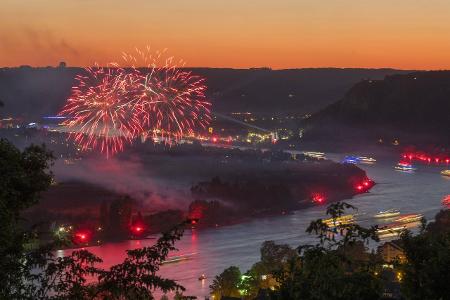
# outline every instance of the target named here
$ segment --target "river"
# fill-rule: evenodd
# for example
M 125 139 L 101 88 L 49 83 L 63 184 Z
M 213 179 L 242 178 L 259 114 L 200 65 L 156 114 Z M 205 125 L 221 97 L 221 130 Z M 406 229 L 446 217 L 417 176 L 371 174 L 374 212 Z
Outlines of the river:
M 163 265 L 160 271 L 160 275 L 179 281 L 187 290 L 185 294 L 196 296 L 202 299 L 209 295 L 209 287 L 214 277 L 228 267 L 233 265 L 239 267 L 244 272 L 259 260 L 259 249 L 262 243 L 267 240 L 273 240 L 279 243 L 287 243 L 293 246 L 314 242 L 314 238 L 306 234 L 305 230 L 311 220 L 324 216 L 325 205 L 298 211 L 293 214 L 256 219 L 250 222 L 229 226 L 203 230 L 187 230 L 181 241 L 176 244 L 180 251 L 171 255 L 187 254 L 191 255 L 189 260 Z M 376 224 L 372 216 L 381 210 L 396 208 L 402 213 L 422 213 L 427 219 L 431 219 L 443 207 L 441 201 L 445 195 L 450 194 L 450 178 L 442 176 L 438 173 L 446 166 L 432 166 L 419 165 L 419 169 L 413 173 L 406 173 L 395 171 L 392 166 L 396 164 L 395 158 L 388 158 L 371 165 L 360 165 L 377 184 L 368 193 L 357 196 L 346 201 L 358 208 L 359 222 L 364 225 Z M 106 268 L 121 261 L 125 256 L 125 250 L 154 244 L 154 239 L 124 241 L 117 243 L 108 243 L 98 246 L 89 248 L 89 250 L 103 259 L 102 267 Z M 335 160 L 341 159 L 345 155 L 335 154 L 326 155 Z M 57 255 L 67 255 L 70 250 L 60 250 Z M 199 282 L 198 278 L 201 274 L 205 274 L 208 278 Z

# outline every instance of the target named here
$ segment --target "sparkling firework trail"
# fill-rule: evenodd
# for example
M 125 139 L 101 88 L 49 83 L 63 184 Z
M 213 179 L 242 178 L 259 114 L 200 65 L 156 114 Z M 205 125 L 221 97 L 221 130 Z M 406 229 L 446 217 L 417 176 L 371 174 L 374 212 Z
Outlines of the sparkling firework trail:
M 177 67 L 172 57 L 162 60 L 165 51 L 153 53 L 148 46 L 145 51 L 136 50 L 136 55 L 123 53 L 124 60 L 133 67 L 131 77 L 133 93 L 132 105 L 136 110 L 140 118 L 144 123 L 149 133 L 166 137 L 165 141 L 170 143 L 172 139 L 176 140 L 187 135 L 194 135 L 196 129 L 205 128 L 210 121 L 210 105 L 205 96 L 206 86 L 203 79 Z M 182 60 L 178 63 L 183 65 Z
M 124 70 L 115 64 L 105 68 L 98 67 L 86 68 L 85 75 L 76 76 L 77 85 L 72 88 L 72 94 L 59 115 L 68 118 L 62 123 L 70 130 L 70 138 L 83 150 L 98 149 L 108 157 L 122 151 L 125 144 L 130 143 L 137 137 L 150 135 L 162 137 L 166 143 L 171 143 L 185 136 L 193 136 L 196 130 L 204 128 L 210 123 L 210 105 L 205 96 L 206 86 L 203 79 L 177 67 L 173 58 L 162 59 L 165 51 L 152 53 L 148 47 L 144 51 L 136 50 L 136 55 L 123 53 L 123 57 L 126 63 L 132 69 Z M 184 65 L 181 60 L 179 64 Z
M 76 80 L 78 84 L 72 88 L 72 93 L 66 104 L 59 115 L 69 117 L 63 124 L 69 128 L 70 134 L 70 138 L 84 150 L 91 149 L 98 149 L 108 157 L 118 152 L 123 150 L 124 144 L 131 141 L 137 133 L 142 132 L 142 127 L 140 122 L 130 105 L 128 100 L 129 94 L 128 89 L 129 79 L 122 70 L 116 66 L 106 68 L 96 67 L 86 69 L 86 75 L 77 75 Z

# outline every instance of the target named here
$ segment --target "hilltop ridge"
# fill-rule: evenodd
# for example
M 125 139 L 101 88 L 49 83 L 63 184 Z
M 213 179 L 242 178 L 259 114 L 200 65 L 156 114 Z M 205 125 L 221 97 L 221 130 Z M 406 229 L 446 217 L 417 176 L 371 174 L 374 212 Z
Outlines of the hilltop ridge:
M 204 77 L 208 86 L 207 95 L 213 105 L 213 110 L 223 113 L 248 111 L 254 113 L 266 114 L 289 113 L 295 113 L 302 114 L 315 112 L 339 99 L 354 84 L 365 79 L 381 79 L 387 75 L 407 72 L 393 69 L 347 69 L 329 68 L 273 70 L 265 68 L 243 69 L 211 68 L 190 68 L 193 74 Z M 76 75 L 84 72 L 83 68 L 61 67 L 35 68 L 25 66 L 17 68 L 6 68 L 0 69 L 0 98 L 4 103 L 3 114 L 7 114 L 32 119 L 54 114 L 60 109 L 69 95 Z
M 307 138 L 324 136 L 338 138 L 354 138 L 358 136 L 366 135 L 371 138 L 387 138 L 402 137 L 407 140 L 425 142 L 433 142 L 437 140 L 448 144 L 450 137 L 450 71 L 425 71 L 406 74 L 386 76 L 384 80 L 365 80 L 356 84 L 346 93 L 344 97 L 315 114 L 307 122 L 308 129 Z

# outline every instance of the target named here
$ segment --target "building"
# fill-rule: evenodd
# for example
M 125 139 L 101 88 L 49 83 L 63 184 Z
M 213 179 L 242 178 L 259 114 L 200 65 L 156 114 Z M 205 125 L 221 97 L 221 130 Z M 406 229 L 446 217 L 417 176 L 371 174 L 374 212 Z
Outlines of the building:
M 406 259 L 403 248 L 400 241 L 398 240 L 393 240 L 395 241 L 385 242 L 383 245 L 379 246 L 377 250 L 380 255 L 384 261 L 389 263 L 398 260 L 401 262 L 406 260 Z

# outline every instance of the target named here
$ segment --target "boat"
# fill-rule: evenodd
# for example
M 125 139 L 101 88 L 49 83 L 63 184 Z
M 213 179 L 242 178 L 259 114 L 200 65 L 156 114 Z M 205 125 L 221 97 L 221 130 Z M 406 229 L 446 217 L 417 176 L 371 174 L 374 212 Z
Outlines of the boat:
M 444 197 L 442 201 L 442 204 L 448 206 L 450 206 L 450 195 L 448 195 Z
M 367 164 L 372 164 L 376 162 L 376 159 L 369 157 L 362 156 L 358 157 L 359 162 Z
M 334 219 L 332 218 L 326 219 L 322 221 L 324 223 L 330 227 L 333 227 L 341 225 L 347 225 L 352 223 L 356 220 L 354 220 L 354 215 L 348 214 L 350 215 L 343 215 Z
M 301 153 L 306 156 L 308 156 L 314 158 L 321 159 L 325 159 L 325 153 L 321 152 L 306 151 Z
M 440 173 L 441 175 L 450 177 L 450 170 L 448 169 L 446 170 L 442 170 Z
M 376 159 L 369 157 L 364 156 L 360 156 L 348 155 L 350 156 L 345 156 L 342 162 L 343 163 L 356 164 L 361 163 L 368 164 L 372 164 L 376 162 Z
M 399 236 L 404 230 L 417 228 L 420 224 L 419 220 L 412 221 L 412 218 L 411 221 L 407 222 L 403 222 L 395 220 L 394 222 L 378 229 L 377 233 L 380 238 L 386 238 L 390 237 Z
M 195 256 L 195 253 L 190 253 L 192 254 L 178 255 L 169 257 L 161 263 L 163 264 L 167 264 L 180 262 L 185 261 L 191 259 L 194 254 Z
M 407 214 L 405 215 L 398 217 L 400 218 L 395 219 L 395 222 L 404 223 L 410 223 L 420 221 L 423 217 L 423 215 L 421 214 Z
M 403 224 L 391 224 L 390 226 L 386 226 L 377 230 L 377 234 L 382 238 L 390 237 L 394 236 L 398 236 L 400 233 L 406 229 L 407 229 L 407 226 Z
M 416 170 L 418 169 L 411 164 L 406 162 L 399 162 L 394 168 L 399 171 L 407 172 L 411 172 Z
M 199 276 L 198 280 L 201 281 L 206 279 L 207 278 L 205 274 L 201 274 L 203 275 Z
M 376 162 L 377 161 L 375 158 L 364 156 L 350 155 L 346 155 L 342 161 L 343 164 L 360 164 L 358 163 L 365 164 L 372 164 Z
M 390 210 L 382 211 L 381 211 L 374 215 L 375 218 L 390 218 L 395 217 L 399 215 L 400 215 L 400 211 L 397 209 L 388 209 Z
M 345 156 L 342 162 L 342 163 L 349 164 L 357 164 L 359 161 L 358 157 L 352 156 Z

